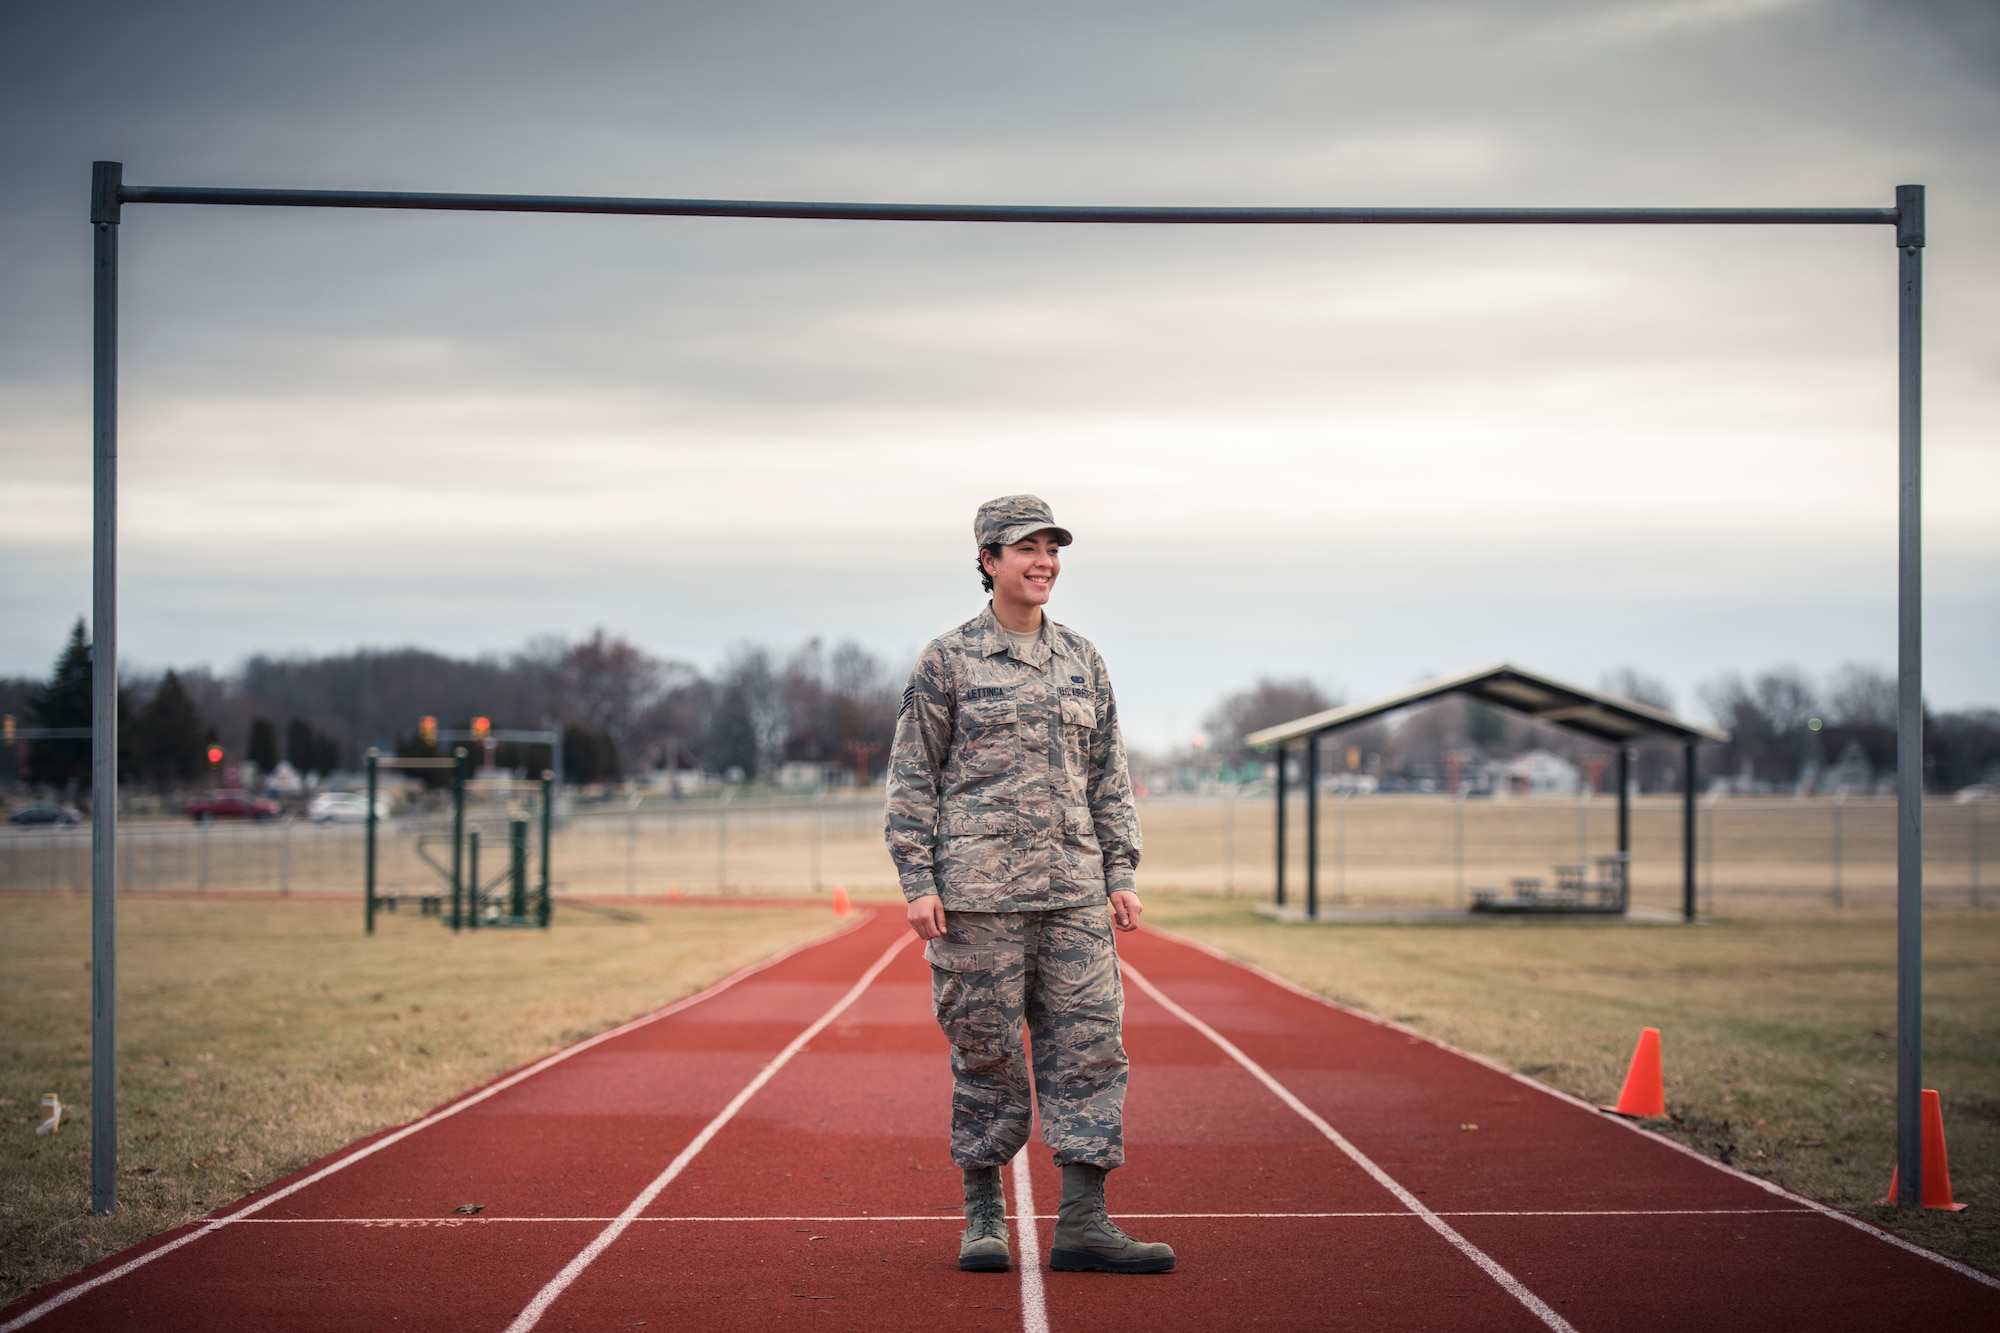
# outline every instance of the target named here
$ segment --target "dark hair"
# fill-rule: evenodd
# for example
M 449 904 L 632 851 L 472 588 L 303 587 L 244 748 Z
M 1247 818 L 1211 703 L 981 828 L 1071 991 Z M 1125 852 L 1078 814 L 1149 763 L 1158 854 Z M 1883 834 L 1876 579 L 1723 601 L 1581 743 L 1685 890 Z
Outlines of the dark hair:
M 976 556 L 976 565 L 984 591 L 989 594 L 993 593 L 994 585 L 992 577 L 987 571 L 983 560 Z M 997 564 L 1002 558 L 1003 545 L 997 542 L 980 548 L 980 555 L 990 555 Z

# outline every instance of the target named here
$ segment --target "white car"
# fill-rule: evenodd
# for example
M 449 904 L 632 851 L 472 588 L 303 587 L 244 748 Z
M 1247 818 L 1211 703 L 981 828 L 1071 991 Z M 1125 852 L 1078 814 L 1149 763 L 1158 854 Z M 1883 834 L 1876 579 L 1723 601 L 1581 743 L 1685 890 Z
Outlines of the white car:
M 368 803 L 366 797 L 360 794 L 343 792 L 325 792 L 315 796 L 308 806 L 307 818 L 316 823 L 358 824 L 366 822 Z M 390 808 L 387 798 L 378 796 L 375 801 L 375 815 L 378 822 L 389 820 Z

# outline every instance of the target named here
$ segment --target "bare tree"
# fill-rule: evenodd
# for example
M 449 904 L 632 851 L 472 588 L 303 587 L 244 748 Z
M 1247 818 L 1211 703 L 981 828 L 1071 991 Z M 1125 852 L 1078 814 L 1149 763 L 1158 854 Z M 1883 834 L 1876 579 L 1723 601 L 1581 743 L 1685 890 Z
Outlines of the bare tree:
M 1725 765 L 1753 781 L 1786 782 L 1798 778 L 1809 761 L 1819 758 L 1821 748 L 1816 731 L 1818 700 L 1809 680 L 1796 667 L 1784 666 L 1765 672 L 1748 684 L 1734 673 L 1706 684 L 1699 694 L 1717 723 L 1732 734 L 1725 752 Z
M 1249 760 L 1253 753 L 1243 740 L 1248 733 L 1335 707 L 1340 701 L 1308 678 L 1283 679 L 1260 678 L 1251 688 L 1228 695 L 1203 720 L 1213 752 L 1235 764 Z
M 1656 678 L 1644 674 L 1629 665 L 1605 674 L 1600 680 L 1599 688 L 1602 693 L 1670 712 L 1674 709 L 1673 696 L 1667 686 Z
M 1829 722 L 1844 727 L 1877 727 L 1893 729 L 1896 724 L 1898 699 L 1895 675 L 1873 666 L 1849 662 L 1836 668 L 1831 677 L 1826 704 Z
M 590 638 L 570 646 L 561 656 L 559 676 L 562 718 L 603 733 L 622 744 L 631 739 L 634 723 L 658 695 L 662 681 L 662 664 L 628 641 L 607 635 L 601 627 Z

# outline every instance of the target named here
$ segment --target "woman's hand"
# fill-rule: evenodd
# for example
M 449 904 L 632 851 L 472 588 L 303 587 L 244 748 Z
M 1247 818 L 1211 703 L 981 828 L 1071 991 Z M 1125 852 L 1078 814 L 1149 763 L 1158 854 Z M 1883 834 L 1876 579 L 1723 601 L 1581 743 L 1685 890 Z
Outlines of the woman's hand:
M 940 896 L 933 894 L 920 897 L 907 903 L 906 918 L 911 928 L 918 938 L 928 941 L 942 936 L 947 932 L 946 919 Z
M 1112 920 L 1117 930 L 1129 932 L 1138 928 L 1143 906 L 1137 893 L 1128 889 L 1111 892 L 1109 899 Z

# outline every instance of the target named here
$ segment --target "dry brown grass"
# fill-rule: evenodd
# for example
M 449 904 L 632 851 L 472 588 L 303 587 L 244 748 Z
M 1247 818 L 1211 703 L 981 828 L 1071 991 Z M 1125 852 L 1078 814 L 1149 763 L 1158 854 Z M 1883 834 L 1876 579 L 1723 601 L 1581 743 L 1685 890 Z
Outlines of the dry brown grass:
M 1934 913 L 1926 924 L 1925 1083 L 1942 1091 L 1955 1193 L 1969 1212 L 1908 1214 L 1872 1204 L 1885 1193 L 1894 1154 L 1894 920 L 1886 914 L 1724 918 L 1694 928 L 1560 920 L 1485 920 L 1446 925 L 1283 925 L 1260 916 L 1247 904 L 1212 898 L 1156 896 L 1148 921 L 1186 933 L 1345 1004 L 1397 1020 L 1596 1103 L 1614 1100 L 1641 1027 L 1662 1029 L 1670 1116 L 1651 1125 L 1709 1154 L 1993 1271 L 2000 1271 L 2000 914 Z
M 363 936 L 353 907 L 323 902 L 125 900 L 121 905 L 121 1210 L 110 1218 L 89 1216 L 89 903 L 77 896 L 10 895 L 0 900 L 5 1064 L 0 1076 L 0 1302 L 186 1221 L 379 1128 L 401 1123 L 512 1067 L 666 1003 L 773 951 L 833 927 L 825 909 L 633 908 L 628 921 L 570 907 L 551 931 L 488 931 L 457 936 L 414 916 L 386 917 L 373 940 Z M 38 1097 L 53 1090 L 76 1111 L 57 1136 L 36 1137 Z

